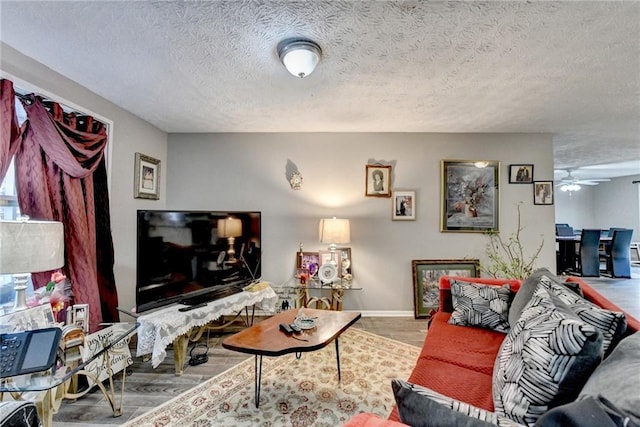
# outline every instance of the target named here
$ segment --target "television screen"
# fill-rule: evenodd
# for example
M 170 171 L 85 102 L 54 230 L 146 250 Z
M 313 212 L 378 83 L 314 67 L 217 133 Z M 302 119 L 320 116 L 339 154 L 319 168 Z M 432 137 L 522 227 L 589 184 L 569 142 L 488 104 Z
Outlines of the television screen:
M 224 290 L 237 290 L 261 277 L 261 212 L 137 210 L 137 263 L 136 308 L 138 313 L 176 302 L 192 304 L 199 300 L 213 299 Z

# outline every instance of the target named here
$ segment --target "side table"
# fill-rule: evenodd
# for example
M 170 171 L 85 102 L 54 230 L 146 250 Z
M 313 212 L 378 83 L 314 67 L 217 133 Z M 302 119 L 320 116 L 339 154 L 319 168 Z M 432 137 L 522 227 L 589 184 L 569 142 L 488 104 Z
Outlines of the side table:
M 5 400 L 5 393 L 13 400 L 33 401 L 36 405 L 40 417 L 44 427 L 51 427 L 53 423 L 53 414 L 57 412 L 64 399 L 76 399 L 85 395 L 96 385 L 101 389 L 112 410 L 114 417 L 122 415 L 122 405 L 124 393 L 126 373 L 122 373 L 119 400 L 116 396 L 116 389 L 113 376 L 118 370 L 115 365 L 123 363 L 128 366 L 132 362 L 128 350 L 129 338 L 136 332 L 137 323 L 116 323 L 106 325 L 99 331 L 91 335 L 97 337 L 91 340 L 92 348 L 89 348 L 89 343 L 85 343 L 84 352 L 85 356 L 81 362 L 74 362 L 70 365 L 63 365 L 54 372 L 50 370 L 37 373 L 5 378 L 0 381 L 0 400 Z M 85 376 L 89 382 L 89 386 L 81 392 L 75 392 L 71 387 L 78 375 Z M 129 354 L 128 360 L 123 360 L 122 356 Z M 108 379 L 108 388 L 102 383 Z
M 338 282 L 323 285 L 318 281 L 311 281 L 306 284 L 301 284 L 293 277 L 281 287 L 289 289 L 293 289 L 295 293 L 295 307 L 299 308 L 303 307 L 308 308 L 324 308 L 336 311 L 342 311 L 344 293 L 352 291 L 357 291 L 362 290 L 362 287 L 350 285 L 345 286 Z M 322 295 L 325 290 L 324 294 L 328 293 L 329 297 Z

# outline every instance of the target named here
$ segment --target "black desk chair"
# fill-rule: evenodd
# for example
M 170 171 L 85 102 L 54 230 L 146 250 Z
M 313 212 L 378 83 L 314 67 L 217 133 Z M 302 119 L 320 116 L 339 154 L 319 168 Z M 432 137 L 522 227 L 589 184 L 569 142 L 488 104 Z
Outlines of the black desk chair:
M 599 229 L 583 229 L 581 234 L 580 245 L 577 255 L 578 264 L 577 269 L 578 269 L 577 273 L 581 276 L 586 277 L 599 277 L 600 273 L 600 267 L 599 246 L 601 230 Z
M 631 278 L 630 257 L 630 247 L 633 231 L 632 229 L 619 229 L 613 231 L 613 237 L 609 249 L 601 256 L 604 258 L 606 265 L 604 273 L 616 278 Z

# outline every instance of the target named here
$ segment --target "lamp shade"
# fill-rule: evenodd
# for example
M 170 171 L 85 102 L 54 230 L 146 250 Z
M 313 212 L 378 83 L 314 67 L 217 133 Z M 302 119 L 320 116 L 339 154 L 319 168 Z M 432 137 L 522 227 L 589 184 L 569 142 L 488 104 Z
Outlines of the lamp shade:
M 0 273 L 5 274 L 29 273 L 53 270 L 62 267 L 64 263 L 64 243 L 63 226 L 62 222 L 44 221 L 0 221 Z
M 217 223 L 218 236 L 224 238 L 237 237 L 242 235 L 242 223 L 240 219 L 233 218 L 219 219 Z
M 280 43 L 278 47 L 278 54 L 280 59 L 287 70 L 293 75 L 297 77 L 303 78 L 311 74 L 315 69 L 321 57 L 321 50 L 318 44 L 310 40 L 300 39 L 294 39 L 292 40 L 286 40 Z
M 326 243 L 334 245 L 337 244 L 345 244 L 350 242 L 350 223 L 348 219 L 341 219 L 333 217 L 334 218 L 329 218 L 321 219 L 319 225 L 319 239 L 322 243 Z

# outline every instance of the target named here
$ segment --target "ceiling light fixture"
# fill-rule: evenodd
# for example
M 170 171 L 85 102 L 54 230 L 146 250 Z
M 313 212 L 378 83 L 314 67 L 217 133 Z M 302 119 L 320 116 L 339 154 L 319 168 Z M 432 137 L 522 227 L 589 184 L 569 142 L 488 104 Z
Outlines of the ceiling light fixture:
M 560 187 L 560 190 L 564 192 L 569 191 L 569 192 L 578 191 L 581 189 L 581 186 L 577 184 L 565 184 Z
M 321 57 L 322 53 L 320 46 L 316 43 L 307 39 L 287 39 L 279 43 L 278 48 L 278 56 L 287 70 L 293 75 L 297 77 L 303 78 L 311 74 L 315 69 Z

